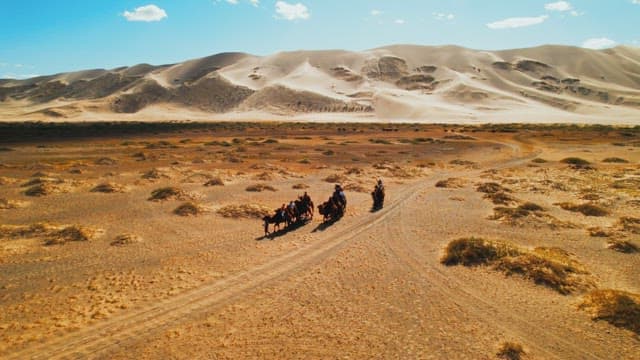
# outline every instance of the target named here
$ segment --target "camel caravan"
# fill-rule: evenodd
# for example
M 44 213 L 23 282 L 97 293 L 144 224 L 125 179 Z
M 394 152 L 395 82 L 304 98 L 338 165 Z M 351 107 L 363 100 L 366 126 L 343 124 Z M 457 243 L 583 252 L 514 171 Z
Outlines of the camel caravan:
M 273 232 L 279 232 L 281 224 L 285 224 L 285 230 L 295 227 L 301 226 L 313 220 L 314 210 L 314 203 L 306 192 L 297 199 L 285 204 L 275 210 L 273 215 L 263 216 L 265 236 L 271 235 L 270 224 L 273 224 Z M 324 202 L 318 205 L 318 213 L 323 216 L 323 223 L 335 222 L 341 218 L 346 212 L 347 201 L 345 193 L 341 185 L 336 183 L 333 194 Z M 373 199 L 373 204 L 372 211 L 380 210 L 383 206 L 384 198 L 385 195 L 382 180 L 378 180 L 374 190 L 371 194 Z

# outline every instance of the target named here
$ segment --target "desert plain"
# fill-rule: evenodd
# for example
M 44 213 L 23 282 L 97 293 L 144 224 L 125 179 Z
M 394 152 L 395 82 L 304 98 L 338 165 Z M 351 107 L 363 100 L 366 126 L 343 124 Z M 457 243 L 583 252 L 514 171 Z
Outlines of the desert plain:
M 638 359 L 640 355 L 640 128 L 634 127 L 559 125 L 428 125 L 422 124 L 249 122 L 117 123 L 6 123 L 1 125 L 0 192 L 0 357 L 7 359 L 99 358 L 103 359 L 372 358 L 431 359 Z M 325 224 L 318 213 L 306 224 L 265 236 L 261 217 L 307 191 L 316 205 L 330 197 L 335 183 L 344 186 L 349 204 L 344 218 Z M 383 209 L 371 212 L 371 191 L 378 178 L 385 182 L 387 195 Z

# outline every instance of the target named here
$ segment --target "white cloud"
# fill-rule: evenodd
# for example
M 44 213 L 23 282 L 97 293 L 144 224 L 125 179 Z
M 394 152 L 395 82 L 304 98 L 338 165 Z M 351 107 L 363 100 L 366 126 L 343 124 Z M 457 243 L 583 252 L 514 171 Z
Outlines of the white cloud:
M 640 0 L 631 0 L 631 3 L 636 4 L 640 4 Z
M 451 21 L 452 20 L 455 18 L 455 15 L 450 13 L 449 14 L 443 13 L 434 12 L 432 14 L 436 20 L 442 21 L 447 20 Z
M 549 3 L 545 4 L 544 8 L 549 11 L 557 11 L 562 12 L 569 11 L 573 9 L 572 5 L 568 2 L 564 1 L 556 1 L 558 2 Z
M 396 24 L 401 25 L 403 25 L 407 22 L 403 19 L 397 19 L 393 22 Z
M 129 21 L 139 21 L 148 22 L 159 21 L 167 17 L 167 13 L 162 9 L 155 5 L 151 4 L 136 8 L 133 12 L 125 11 L 122 15 Z
M 261 1 L 257 0 L 249 0 L 249 1 L 254 7 L 258 7 L 259 6 L 259 2 Z
M 294 4 L 290 4 L 284 1 L 277 1 L 275 5 L 278 17 L 283 19 L 290 20 L 296 20 L 301 19 L 305 20 L 310 17 L 310 13 L 307 7 L 301 3 Z
M 382 14 L 383 13 L 382 11 L 377 9 L 372 9 L 374 10 L 371 10 L 370 14 L 373 16 L 378 16 Z
M 538 16 L 538 17 L 519 17 L 509 18 L 502 20 L 486 24 L 488 28 L 493 29 L 506 29 L 524 27 L 540 24 L 549 18 L 547 15 Z
M 238 0 L 226 0 L 227 3 L 234 5 L 238 4 Z
M 617 45 L 617 42 L 613 40 L 606 38 L 592 38 L 583 42 L 582 47 L 590 49 L 603 49 L 613 47 Z

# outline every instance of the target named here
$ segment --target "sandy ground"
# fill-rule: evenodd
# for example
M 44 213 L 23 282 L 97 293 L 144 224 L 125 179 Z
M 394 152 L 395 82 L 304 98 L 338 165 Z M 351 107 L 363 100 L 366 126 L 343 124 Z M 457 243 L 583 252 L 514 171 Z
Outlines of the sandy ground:
M 528 128 L 352 124 L 264 124 L 260 126 L 81 139 L 40 139 L 4 144 L 0 153 L 0 357 L 8 359 L 39 358 L 169 359 L 324 358 L 492 359 L 506 340 L 523 345 L 526 359 L 639 359 L 640 349 L 638 334 L 592 318 L 578 307 L 589 288 L 564 295 L 517 275 L 507 276 L 488 267 L 443 266 L 440 261 L 447 243 L 458 238 L 472 236 L 508 241 L 523 248 L 556 247 L 565 250 L 588 271 L 594 288 L 640 292 L 640 254 L 615 252 L 606 245 L 614 238 L 640 245 L 639 233 L 619 225 L 622 217 L 639 218 L 640 132 L 625 129 L 568 127 Z M 271 210 L 303 193 L 292 186 L 303 183 L 316 204 L 328 197 L 336 181 L 346 186 L 349 205 L 346 216 L 332 224 L 322 224 L 320 216 L 302 227 L 265 238 L 260 220 L 255 218 L 226 218 L 217 211 L 229 205 L 256 204 Z M 535 216 L 491 221 L 495 206 L 476 186 L 492 181 L 508 189 L 514 203 L 534 202 L 545 209 Z M 47 245 L 54 227 L 77 226 L 89 239 Z M 388 197 L 384 209 L 372 213 L 369 191 L 378 177 L 385 179 Z M 595 217 L 562 209 L 559 203 L 587 203 L 607 209 L 608 215 Z M 182 199 L 148 201 L 153 190 L 169 186 L 183 190 Z M 205 213 L 185 218 L 172 211 L 189 199 L 201 206 Z M 44 196 L 28 196 L 26 183 L 46 183 Z M 560 160 L 576 156 L 592 164 L 578 170 Z M 278 191 L 248 192 L 246 187 L 263 182 Z M 116 193 L 91 192 L 96 185 L 109 183 Z M 8 226 L 28 226 L 47 223 L 41 232 Z M 208 180 L 220 178 L 224 186 L 203 186 Z M 609 237 L 589 236 L 595 226 Z M 128 241 L 112 244 L 122 234 L 131 235 Z M 448 187 L 436 187 L 437 182 L 453 178 Z M 615 156 L 628 162 L 603 162 Z M 155 168 L 156 179 L 143 176 Z

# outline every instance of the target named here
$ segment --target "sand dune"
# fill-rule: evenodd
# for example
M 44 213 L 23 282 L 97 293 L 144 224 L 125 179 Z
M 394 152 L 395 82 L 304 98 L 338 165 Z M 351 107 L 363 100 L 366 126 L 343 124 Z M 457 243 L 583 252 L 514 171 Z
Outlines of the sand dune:
M 477 121 L 598 122 L 633 124 L 640 111 L 640 49 L 622 46 L 600 51 L 573 47 L 549 45 L 533 48 L 497 51 L 482 51 L 453 46 L 436 46 L 395 45 L 361 52 L 335 50 L 283 52 L 263 57 L 240 53 L 224 53 L 171 65 L 154 66 L 145 64 L 109 70 L 89 70 L 21 80 L 0 80 L 0 120 L 68 120 L 109 119 L 154 120 L 159 112 L 175 119 L 200 118 L 224 119 L 278 117 L 300 118 L 304 114 L 340 113 L 345 121 L 353 117 L 386 120 L 438 121 L 459 120 Z

